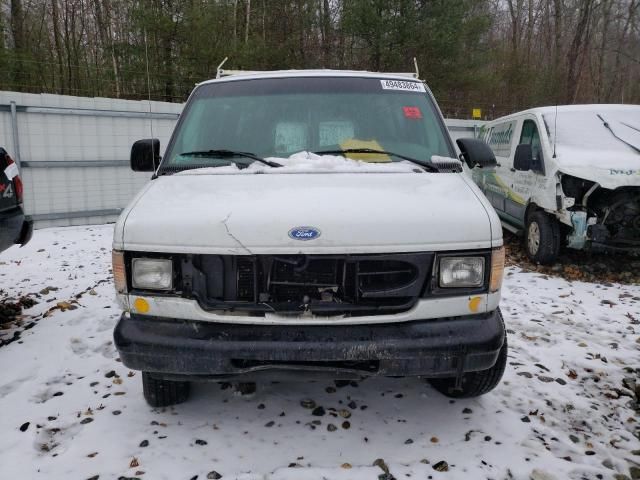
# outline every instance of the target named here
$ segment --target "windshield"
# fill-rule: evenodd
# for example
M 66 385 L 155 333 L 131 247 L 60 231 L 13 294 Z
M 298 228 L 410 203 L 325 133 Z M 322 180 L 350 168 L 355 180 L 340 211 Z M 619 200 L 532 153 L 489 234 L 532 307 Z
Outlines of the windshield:
M 286 158 L 303 151 L 316 152 L 356 149 L 384 150 L 393 154 L 344 153 L 349 158 L 378 162 L 403 161 L 394 154 L 429 161 L 433 155 L 455 157 L 442 122 L 422 83 L 415 81 L 384 80 L 371 78 L 301 77 L 240 80 L 207 84 L 197 88 L 186 107 L 164 159 L 161 169 L 177 169 L 230 164 L 229 154 L 221 158 L 214 155 L 194 155 L 193 152 L 207 152 L 211 150 L 225 150 L 249 153 L 262 158 Z M 232 161 L 240 163 L 251 163 L 252 158 L 237 156 Z
M 634 108 L 615 109 L 595 106 L 593 110 L 559 112 L 556 119 L 555 113 L 548 113 L 543 115 L 548 131 L 550 145 L 556 142 L 558 153 L 568 152 L 572 150 L 595 151 L 605 151 L 612 153 L 602 157 L 600 161 L 605 162 L 617 159 L 615 154 L 627 156 L 634 156 L 638 154 L 640 147 L 640 107 Z

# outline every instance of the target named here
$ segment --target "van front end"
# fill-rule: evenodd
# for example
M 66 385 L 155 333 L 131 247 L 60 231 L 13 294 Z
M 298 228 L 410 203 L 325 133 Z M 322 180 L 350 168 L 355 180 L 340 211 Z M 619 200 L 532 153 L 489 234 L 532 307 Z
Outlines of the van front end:
M 475 185 L 462 174 L 462 166 L 431 95 L 422 82 L 367 73 L 321 71 L 257 74 L 199 84 L 189 100 L 160 164 L 158 140 L 142 140 L 133 145 L 131 161 L 133 170 L 154 171 L 153 178 L 122 213 L 114 231 L 113 271 L 119 299 L 124 311 L 114 333 L 115 344 L 126 367 L 142 371 L 144 396 L 152 406 L 168 406 L 186 400 L 190 380 L 236 380 L 244 383 L 266 378 L 323 375 L 346 380 L 363 376 L 419 376 L 428 378 L 437 390 L 454 397 L 476 397 L 498 385 L 506 364 L 507 344 L 499 303 L 505 256 L 499 217 Z M 460 144 L 467 162 L 495 163 L 495 157 L 485 143 L 469 138 Z
M 498 306 L 505 251 L 501 248 L 463 252 L 376 255 L 283 255 L 235 256 L 207 255 L 149 255 L 143 252 L 116 252 L 114 266 L 122 303 L 128 305 L 115 330 L 115 343 L 124 364 L 129 368 L 153 373 L 153 377 L 175 381 L 235 379 L 246 382 L 303 372 L 305 376 L 320 374 L 345 379 L 367 376 L 415 376 L 456 379 L 446 387 L 453 395 L 467 373 L 491 369 L 497 362 L 505 342 L 504 325 Z M 466 275 L 478 277 L 474 286 L 449 287 L 448 282 Z

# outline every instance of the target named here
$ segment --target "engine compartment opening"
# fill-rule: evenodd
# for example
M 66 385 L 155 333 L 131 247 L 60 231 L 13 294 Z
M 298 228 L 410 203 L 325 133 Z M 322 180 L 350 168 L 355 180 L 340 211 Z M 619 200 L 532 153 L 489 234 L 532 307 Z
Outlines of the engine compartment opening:
M 561 182 L 564 195 L 575 198 L 575 205 L 568 210 L 573 211 L 586 210 L 588 217 L 596 219 L 594 223 L 589 225 L 588 236 L 594 246 L 609 246 L 613 248 L 640 248 L 640 187 L 623 187 L 613 190 L 600 187 L 594 182 L 563 174 Z
M 423 292 L 431 271 L 433 253 L 410 253 L 404 254 L 348 255 L 276 255 L 230 256 L 200 255 L 183 265 L 183 274 L 191 288 L 186 294 L 195 297 L 205 309 L 218 309 L 235 310 L 256 314 L 270 312 L 298 314 L 306 312 L 325 315 L 361 315 L 402 311 L 411 308 Z

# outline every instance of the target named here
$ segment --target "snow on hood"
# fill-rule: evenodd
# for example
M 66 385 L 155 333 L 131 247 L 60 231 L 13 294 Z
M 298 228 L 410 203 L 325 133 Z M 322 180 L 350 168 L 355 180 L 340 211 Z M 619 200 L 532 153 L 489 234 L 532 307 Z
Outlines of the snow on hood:
M 640 106 L 601 106 L 595 105 L 592 110 L 567 111 L 558 113 L 557 118 L 554 112 L 542 115 L 549 133 L 549 142 L 553 146 L 555 140 L 556 152 L 556 161 L 561 172 L 599 183 L 602 187 L 611 189 L 623 186 L 640 186 Z
M 266 159 L 278 163 L 283 166 L 275 168 L 254 161 L 246 168 L 239 169 L 235 164 L 227 166 L 202 168 L 185 170 L 175 175 L 209 175 L 250 174 L 265 173 L 270 174 L 293 173 L 408 173 L 413 172 L 422 173 L 423 171 L 420 167 L 407 161 L 395 162 L 369 162 L 331 155 L 319 155 L 309 152 L 298 152 L 287 158 L 271 157 Z M 456 159 L 443 157 L 433 155 L 431 160 L 436 163 L 449 162 L 460 162 Z

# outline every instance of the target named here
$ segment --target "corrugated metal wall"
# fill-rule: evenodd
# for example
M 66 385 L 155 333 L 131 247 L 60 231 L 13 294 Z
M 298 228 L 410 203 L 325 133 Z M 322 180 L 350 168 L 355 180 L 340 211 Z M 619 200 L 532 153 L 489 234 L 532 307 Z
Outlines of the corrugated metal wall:
M 25 189 L 25 211 L 35 219 L 36 228 L 115 221 L 120 211 L 149 178 L 149 174 L 131 172 L 128 161 L 131 144 L 141 138 L 149 138 L 151 126 L 154 136 L 160 139 L 162 147 L 166 146 L 181 109 L 181 104 L 151 102 L 151 115 L 149 102 L 99 98 L 90 98 L 43 94 L 27 94 L 11 92 L 0 92 L 0 132 L 2 136 L 0 144 L 19 162 Z
M 463 138 L 476 137 L 482 125 L 487 121 L 473 120 L 449 119 L 445 119 L 445 123 L 449 131 L 451 136 L 454 141 L 459 138 Z
M 149 138 L 153 128 L 153 136 L 160 139 L 162 151 L 165 148 L 183 105 L 172 103 L 124 100 L 103 98 L 91 98 L 43 94 L 28 94 L 12 92 L 0 92 L 0 143 L 19 163 L 25 187 L 25 211 L 35 219 L 35 228 L 110 222 L 115 221 L 119 212 L 151 176 L 147 173 L 134 173 L 129 168 L 129 155 L 132 142 L 142 138 Z M 474 136 L 475 131 L 483 121 L 447 120 L 447 125 L 454 139 L 465 136 Z

